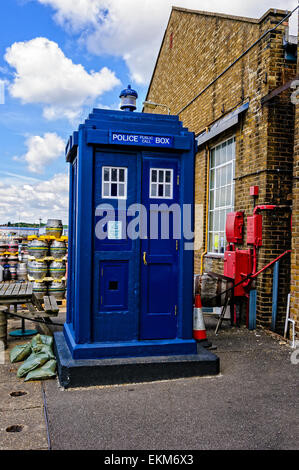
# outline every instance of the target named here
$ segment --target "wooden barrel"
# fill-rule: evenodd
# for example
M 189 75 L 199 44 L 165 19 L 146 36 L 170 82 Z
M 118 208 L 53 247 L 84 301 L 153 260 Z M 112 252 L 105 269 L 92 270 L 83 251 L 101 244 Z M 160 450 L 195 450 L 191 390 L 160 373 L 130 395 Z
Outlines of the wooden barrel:
M 18 240 L 14 239 L 13 239 L 9 241 L 8 246 L 8 252 L 13 253 L 18 253 Z
M 60 300 L 64 299 L 65 295 L 65 285 L 64 281 L 61 281 L 55 280 L 50 283 L 49 284 L 48 289 L 48 293 L 49 295 L 53 295 L 56 299 L 56 300 Z
M 42 259 L 46 257 L 48 253 L 48 244 L 47 242 L 42 240 L 34 239 L 28 243 L 27 250 L 28 250 L 28 254 L 36 259 Z
M 28 261 L 28 275 L 34 279 L 37 280 L 43 280 L 47 275 L 48 271 L 48 267 L 47 262 L 43 261 L 32 260 L 34 261 Z
M 0 239 L 0 254 L 1 254 L 7 251 L 7 241 L 2 239 L 1 241 Z
M 1 265 L 3 266 L 7 264 L 7 261 L 8 259 L 6 255 L 0 254 L 0 265 Z
M 23 263 L 18 263 L 17 268 L 17 278 L 18 280 L 22 280 L 26 281 L 27 279 L 27 264 L 22 262 Z
M 59 240 L 55 240 L 51 243 L 50 248 L 50 255 L 57 260 L 59 260 L 63 259 L 67 252 L 66 245 L 65 241 Z
M 66 270 L 65 262 L 63 261 L 57 261 L 55 260 L 51 262 L 49 266 L 49 276 L 55 280 L 60 280 L 65 276 Z
M 2 344 L 0 344 L 0 351 L 1 353 L 2 345 L 3 343 L 4 345 L 4 349 L 8 348 L 7 347 L 7 316 L 5 312 L 7 311 L 7 307 L 3 306 L 0 306 L 0 342 L 2 342 Z
M 17 267 L 15 266 L 10 266 L 11 279 L 12 281 L 16 281 L 17 279 Z
M 47 284 L 44 282 L 40 282 L 37 281 L 33 282 L 33 292 L 36 298 L 40 300 L 42 300 L 45 295 L 46 297 L 47 293 Z
M 9 267 L 16 266 L 17 266 L 18 262 L 18 256 L 16 254 L 12 254 L 8 256 L 7 261 L 7 263 L 11 266 Z
M 53 236 L 57 238 L 59 238 L 62 236 L 63 230 L 63 225 L 61 220 L 55 219 L 48 219 L 46 227 L 46 234 L 49 236 Z

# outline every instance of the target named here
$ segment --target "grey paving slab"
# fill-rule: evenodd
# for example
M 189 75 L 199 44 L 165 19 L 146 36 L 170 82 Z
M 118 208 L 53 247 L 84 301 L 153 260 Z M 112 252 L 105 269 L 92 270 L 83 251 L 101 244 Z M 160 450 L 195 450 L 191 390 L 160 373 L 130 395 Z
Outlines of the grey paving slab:
M 0 384 L 2 383 L 6 383 L 9 381 L 19 382 L 19 380 L 16 375 L 19 365 L 11 364 L 8 361 L 4 364 L 0 364 Z
M 0 404 L 0 412 L 10 411 L 15 410 L 22 410 L 34 408 L 43 406 L 42 391 L 40 382 L 36 382 L 24 383 L 24 381 L 19 380 L 18 382 L 12 381 L 8 381 L 5 383 L 0 383 L 0 395 L 1 399 Z
M 48 450 L 48 443 L 45 425 L 44 424 L 44 414 L 42 406 L 37 408 L 33 408 L 29 410 L 17 410 L 0 412 L 0 450 Z M 19 429 L 21 432 L 7 432 L 12 429 Z
M 33 450 L 48 449 L 48 443 L 42 391 L 42 386 L 40 382 L 31 382 L 25 383 L 23 379 L 19 379 L 16 374 L 18 369 L 22 363 L 11 364 L 9 354 L 14 346 L 30 342 L 32 338 L 16 338 L 8 336 L 8 348 L 0 358 L 0 450 Z M 20 328 L 20 320 L 10 320 L 8 322 L 9 332 Z M 32 322 L 26 322 L 26 328 L 33 328 Z M 9 427 L 13 431 L 20 429 L 20 432 L 8 432 Z

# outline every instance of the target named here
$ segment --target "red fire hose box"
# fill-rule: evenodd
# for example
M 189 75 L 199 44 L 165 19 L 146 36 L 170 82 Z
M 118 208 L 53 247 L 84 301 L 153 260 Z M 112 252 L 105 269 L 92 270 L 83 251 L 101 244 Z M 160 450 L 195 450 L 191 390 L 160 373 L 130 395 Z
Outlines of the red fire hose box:
M 235 251 L 226 251 L 224 255 L 224 275 L 233 278 L 236 284 L 243 280 L 247 276 L 252 273 L 252 256 L 250 250 L 237 250 Z M 246 287 L 246 283 L 236 286 L 234 294 L 236 296 L 244 296 L 247 292 Z
M 260 214 L 256 214 L 247 218 L 247 244 L 252 245 L 258 247 L 262 246 L 262 215 Z
M 244 212 L 234 212 L 227 214 L 226 223 L 226 238 L 228 243 L 242 243 L 243 239 L 243 234 L 244 216 Z

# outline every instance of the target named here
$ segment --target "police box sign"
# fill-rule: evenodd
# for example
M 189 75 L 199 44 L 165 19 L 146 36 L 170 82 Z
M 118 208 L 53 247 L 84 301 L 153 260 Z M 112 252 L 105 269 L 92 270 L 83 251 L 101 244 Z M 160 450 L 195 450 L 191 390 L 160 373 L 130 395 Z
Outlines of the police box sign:
M 125 145 L 153 146 L 156 147 L 173 147 L 173 137 L 165 136 L 159 136 L 147 135 L 123 133 L 112 132 L 110 135 L 110 143 Z

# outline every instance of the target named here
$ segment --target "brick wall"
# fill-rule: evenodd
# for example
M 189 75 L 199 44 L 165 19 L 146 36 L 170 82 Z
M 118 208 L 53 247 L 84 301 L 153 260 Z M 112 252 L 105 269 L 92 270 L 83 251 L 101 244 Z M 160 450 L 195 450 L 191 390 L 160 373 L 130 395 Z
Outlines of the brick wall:
M 290 101 L 290 91 L 285 92 L 267 105 L 262 106 L 260 99 L 296 75 L 296 64 L 289 63 L 284 58 L 282 39 L 287 23 L 282 24 L 276 31 L 268 35 L 219 79 L 207 86 L 265 32 L 284 18 L 286 12 L 269 10 L 260 20 L 232 17 L 173 8 L 148 93 L 147 99 L 169 105 L 172 114 L 178 114 L 186 127 L 198 135 L 216 121 L 245 102 L 249 102 L 249 110 L 242 115 L 241 123 L 200 148 L 196 157 L 195 178 L 195 202 L 206 211 L 207 197 L 207 181 L 208 149 L 232 135 L 236 138 L 235 210 L 245 211 L 245 216 L 252 214 L 253 200 L 249 193 L 250 186 L 257 185 L 260 189 L 257 204 L 277 204 L 284 207 L 272 213 L 264 213 L 263 236 L 264 243 L 259 252 L 258 269 L 262 267 L 291 246 L 290 221 L 290 210 L 292 186 L 294 111 Z M 271 323 L 272 301 L 272 271 L 270 270 L 258 279 L 257 324 L 268 327 Z M 289 259 L 281 262 L 281 268 L 278 316 L 278 331 L 282 330 L 290 278 Z M 195 273 L 199 273 L 201 268 L 201 256 L 205 249 L 206 219 L 204 215 L 195 228 L 197 239 L 197 248 L 194 254 Z M 223 257 L 206 255 L 204 259 L 204 270 L 223 273 Z

